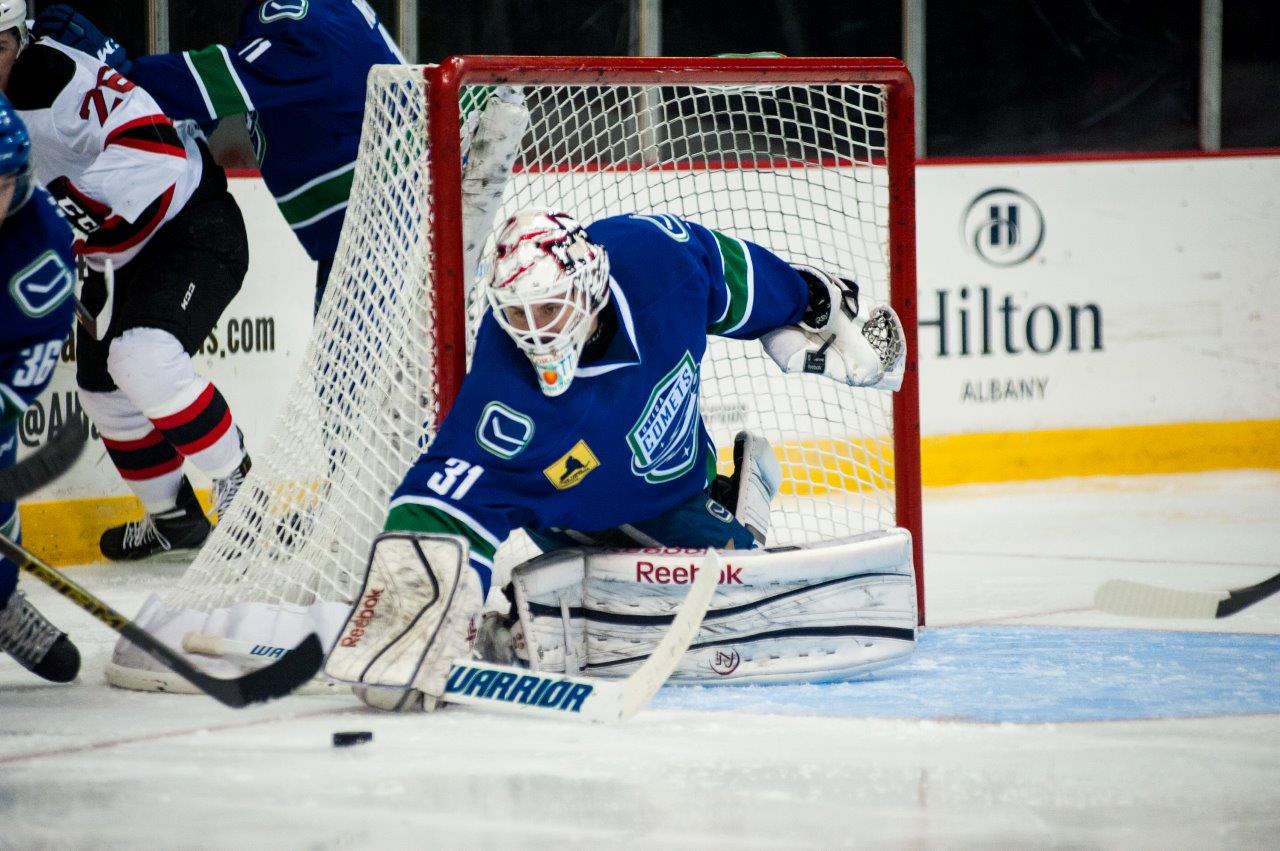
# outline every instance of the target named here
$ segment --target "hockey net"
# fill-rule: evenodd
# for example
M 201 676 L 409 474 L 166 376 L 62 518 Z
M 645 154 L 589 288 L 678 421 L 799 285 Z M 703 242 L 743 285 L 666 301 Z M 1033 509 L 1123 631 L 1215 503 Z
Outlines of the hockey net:
M 702 412 L 727 472 L 734 435 L 744 428 L 769 438 L 785 476 L 771 516 L 770 545 L 796 545 L 898 525 L 914 533 L 918 573 L 920 556 L 917 390 L 915 365 L 913 144 L 910 78 L 895 60 L 732 59 L 714 60 L 460 57 L 429 67 L 376 66 L 370 74 L 362 137 L 342 239 L 303 365 L 271 436 L 254 451 L 254 467 L 237 500 L 178 584 L 145 605 L 139 623 L 177 645 L 188 630 L 247 636 L 256 644 L 290 644 L 315 625 L 332 636 L 358 593 L 372 538 L 381 530 L 390 494 L 425 446 L 457 390 L 483 303 L 472 291 L 475 268 L 465 268 L 505 216 L 528 205 L 562 208 L 584 222 L 620 213 L 672 213 L 762 245 L 789 260 L 853 276 L 872 300 L 894 304 L 907 330 L 909 359 L 903 389 L 895 394 L 849 388 L 816 375 L 782 375 L 758 344 L 712 338 L 702 365 Z M 522 97 L 529 119 L 486 225 L 463 237 L 461 159 L 486 153 L 468 149 L 486 104 L 513 91 Z M 118 686 L 164 690 L 182 687 L 122 645 L 107 673 Z M 497 553 L 497 575 L 534 551 L 518 534 Z

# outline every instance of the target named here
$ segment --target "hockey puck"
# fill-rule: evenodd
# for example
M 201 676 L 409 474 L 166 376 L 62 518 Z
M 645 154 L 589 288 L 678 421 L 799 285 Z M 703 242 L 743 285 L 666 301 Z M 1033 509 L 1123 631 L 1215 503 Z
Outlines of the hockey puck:
M 359 744 L 371 741 L 373 737 L 372 731 L 344 731 L 333 733 L 332 740 L 334 747 L 345 747 Z

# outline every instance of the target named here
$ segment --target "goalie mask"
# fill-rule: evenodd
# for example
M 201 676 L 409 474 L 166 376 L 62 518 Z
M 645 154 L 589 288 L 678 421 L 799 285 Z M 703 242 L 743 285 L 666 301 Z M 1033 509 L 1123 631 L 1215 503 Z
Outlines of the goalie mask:
M 497 236 L 484 284 L 486 296 L 498 323 L 531 361 L 543 394 L 556 397 L 567 390 L 575 373 L 581 353 L 595 326 L 595 318 L 608 301 L 609 263 L 604 248 L 592 242 L 581 225 L 566 213 L 552 210 L 522 210 L 509 218 Z

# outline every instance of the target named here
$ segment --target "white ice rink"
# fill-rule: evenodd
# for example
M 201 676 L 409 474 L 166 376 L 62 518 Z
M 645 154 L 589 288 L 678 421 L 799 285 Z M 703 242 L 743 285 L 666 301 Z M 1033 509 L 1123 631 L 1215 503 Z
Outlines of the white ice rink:
M 1197 590 L 1248 585 L 1280 571 L 1280 472 L 1237 472 L 958 488 L 925 492 L 925 536 L 929 628 L 912 662 L 859 683 L 783 688 L 665 689 L 651 708 L 623 727 L 593 728 L 556 721 L 518 721 L 459 708 L 414 718 L 378 714 L 345 697 L 298 697 L 236 712 L 202 697 L 123 692 L 104 685 L 103 670 L 115 635 L 28 578 L 22 583 L 45 613 L 71 632 L 86 658 L 79 683 L 61 687 L 40 683 L 5 657 L 0 664 L 0 849 L 81 848 L 943 847 L 1280 848 L 1280 596 L 1221 621 L 1134 621 L 1093 612 L 1092 593 L 1105 578 L 1133 578 Z M 73 576 L 129 615 L 180 566 L 76 568 Z M 329 745 L 337 730 L 372 730 L 374 742 L 342 750 Z

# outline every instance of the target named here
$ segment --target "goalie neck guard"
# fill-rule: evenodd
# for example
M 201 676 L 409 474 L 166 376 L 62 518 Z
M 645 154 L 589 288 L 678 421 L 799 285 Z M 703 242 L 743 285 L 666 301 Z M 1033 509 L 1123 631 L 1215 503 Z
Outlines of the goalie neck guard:
M 566 213 L 552 210 L 523 210 L 512 215 L 499 233 L 489 262 L 484 288 L 495 319 L 530 360 L 536 373 L 538 385 L 546 396 L 557 396 L 565 392 L 573 379 L 581 353 L 596 324 L 595 319 L 608 300 L 609 262 L 604 248 L 592 242 L 581 225 Z

